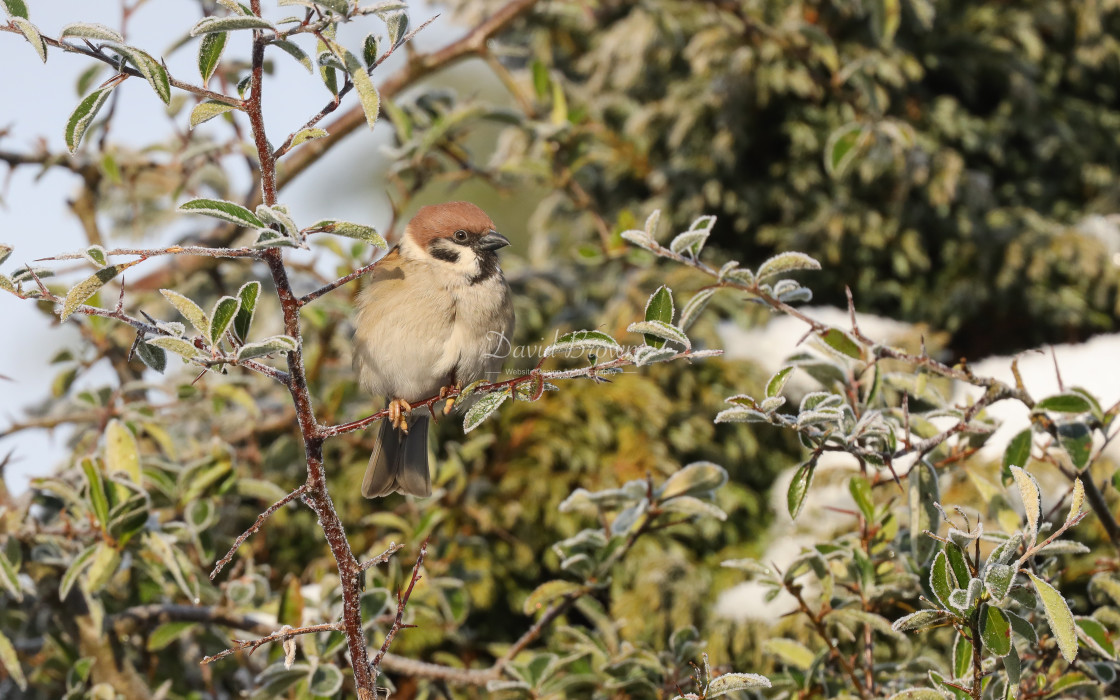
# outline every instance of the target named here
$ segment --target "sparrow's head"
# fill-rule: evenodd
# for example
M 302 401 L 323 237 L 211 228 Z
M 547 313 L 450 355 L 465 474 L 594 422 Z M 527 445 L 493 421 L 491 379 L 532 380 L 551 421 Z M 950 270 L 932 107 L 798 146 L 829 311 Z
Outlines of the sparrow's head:
M 476 284 L 500 273 L 496 250 L 511 244 L 507 238 L 496 231 L 494 223 L 483 210 L 471 203 L 458 201 L 422 207 L 407 225 L 401 253 L 411 257 L 429 258 L 448 269 L 449 274 L 457 273 L 469 279 L 471 284 Z

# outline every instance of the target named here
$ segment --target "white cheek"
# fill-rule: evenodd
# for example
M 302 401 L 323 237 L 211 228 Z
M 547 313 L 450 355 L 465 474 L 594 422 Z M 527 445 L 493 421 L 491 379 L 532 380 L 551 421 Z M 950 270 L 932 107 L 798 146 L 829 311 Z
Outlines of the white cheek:
M 442 243 L 441 245 L 444 249 L 454 251 L 459 256 L 455 262 L 451 262 L 433 257 L 434 263 L 444 269 L 449 269 L 455 271 L 451 274 L 466 278 L 473 277 L 479 273 L 479 261 L 474 251 L 467 247 L 449 243 Z

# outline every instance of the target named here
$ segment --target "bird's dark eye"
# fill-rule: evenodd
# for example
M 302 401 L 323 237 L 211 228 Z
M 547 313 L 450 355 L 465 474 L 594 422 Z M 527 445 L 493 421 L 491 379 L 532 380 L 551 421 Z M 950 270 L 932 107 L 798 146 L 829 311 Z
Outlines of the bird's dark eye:
M 461 229 L 456 231 L 453 235 L 455 242 L 462 243 L 466 241 L 468 237 L 468 233 L 464 230 Z

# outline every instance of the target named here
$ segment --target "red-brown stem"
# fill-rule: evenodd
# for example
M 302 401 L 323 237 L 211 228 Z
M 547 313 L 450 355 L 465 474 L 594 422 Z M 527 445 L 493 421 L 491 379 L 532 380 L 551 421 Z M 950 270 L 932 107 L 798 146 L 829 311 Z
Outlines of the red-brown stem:
M 316 514 L 336 563 L 343 595 L 342 625 L 346 635 L 357 694 L 360 700 L 374 700 L 376 692 L 369 664 L 360 611 L 360 578 L 362 570 L 351 549 L 327 488 L 323 456 L 323 437 L 315 419 L 303 361 L 302 345 L 286 355 L 289 368 L 287 385 L 296 409 L 297 420 L 304 443 L 307 474 L 305 501 Z M 276 178 L 275 161 L 266 137 L 261 101 L 265 40 L 261 31 L 255 31 L 252 52 L 252 87 L 246 106 L 260 163 L 261 193 L 263 203 L 270 206 L 276 202 Z M 301 339 L 299 299 L 293 293 L 280 250 L 273 247 L 265 252 L 264 259 L 269 268 L 282 310 L 285 332 L 295 339 Z M 250 0 L 253 13 L 260 14 L 260 0 Z
M 216 563 L 209 577 L 212 581 L 233 557 L 240 546 L 248 537 L 257 532 L 266 519 L 281 507 L 304 494 L 309 486 L 305 483 L 273 504 L 259 515 L 254 524 L 244 531 L 234 542 L 224 557 Z
M 398 602 L 395 620 L 386 634 L 383 644 L 370 665 L 375 674 L 379 671 L 381 662 L 387 653 L 393 639 L 399 630 L 404 627 L 403 618 L 405 609 L 417 582 L 421 578 L 420 571 L 427 552 L 428 538 L 426 538 L 422 544 L 412 571 L 410 582 L 402 594 L 398 591 Z

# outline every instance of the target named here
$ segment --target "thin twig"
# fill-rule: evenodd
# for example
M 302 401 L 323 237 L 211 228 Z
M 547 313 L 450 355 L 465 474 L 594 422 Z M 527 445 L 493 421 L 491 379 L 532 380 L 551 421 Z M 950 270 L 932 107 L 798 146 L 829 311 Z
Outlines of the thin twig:
M 299 306 L 303 306 L 330 292 L 339 287 L 364 275 L 373 269 L 380 262 L 380 258 L 379 260 L 362 267 L 298 299 Z
M 175 245 L 164 248 L 144 249 L 121 248 L 105 251 L 106 256 L 121 255 L 139 256 L 144 258 L 168 255 L 186 255 L 222 258 L 260 258 L 264 255 L 262 249 L 246 248 L 215 248 L 199 246 L 182 246 Z M 68 253 L 54 256 L 36 259 L 34 262 L 85 259 L 85 253 Z
M 605 370 L 635 365 L 631 355 L 624 355 L 609 362 L 575 369 L 544 372 L 537 369 L 519 377 L 499 382 L 485 383 L 475 388 L 471 394 L 484 394 L 507 389 L 511 390 L 519 385 L 536 381 L 543 381 L 582 378 L 594 378 Z M 383 409 L 373 414 L 355 421 L 331 426 L 320 426 L 318 434 L 323 439 L 360 430 L 389 415 L 388 409 Z M 664 361 L 671 361 L 679 359 L 701 359 L 723 355 L 721 350 L 685 350 Z M 459 397 L 462 391 L 453 389 L 441 395 L 435 395 L 410 404 L 413 410 L 429 407 L 439 401 Z
M 400 629 L 404 627 L 403 618 L 406 607 L 417 582 L 421 577 L 420 571 L 427 552 L 428 540 L 427 537 L 421 545 L 417 559 L 413 567 L 410 581 L 403 594 L 398 591 L 397 598 L 397 608 L 395 620 L 387 632 L 381 648 L 370 663 L 370 667 L 375 678 L 379 672 L 381 662 L 388 650 L 394 637 Z
M 41 36 L 44 43 L 69 53 L 77 53 L 104 62 L 120 72 L 133 77 L 144 77 L 137 69 L 126 66 L 121 66 L 117 59 L 94 48 L 69 43 L 46 36 Z M 241 108 L 243 104 L 241 100 L 195 85 L 179 80 L 168 74 L 169 82 L 171 86 L 191 93 L 206 99 Z M 0 23 L 0 31 L 15 33 L 21 33 L 13 24 Z
M 231 560 L 242 543 L 253 534 L 257 532 L 266 519 L 272 515 L 275 511 L 293 500 L 302 496 L 309 486 L 305 483 L 270 506 L 258 516 L 254 523 L 238 537 L 225 555 L 215 565 L 209 576 L 212 581 Z
M 205 665 L 246 649 L 250 654 L 260 647 L 268 643 L 279 641 L 283 642 L 300 635 L 331 631 L 342 631 L 342 622 L 336 622 L 314 625 L 305 627 L 284 629 L 264 637 L 254 640 L 232 640 L 236 646 L 213 655 L 207 656 L 200 660 L 200 664 Z

